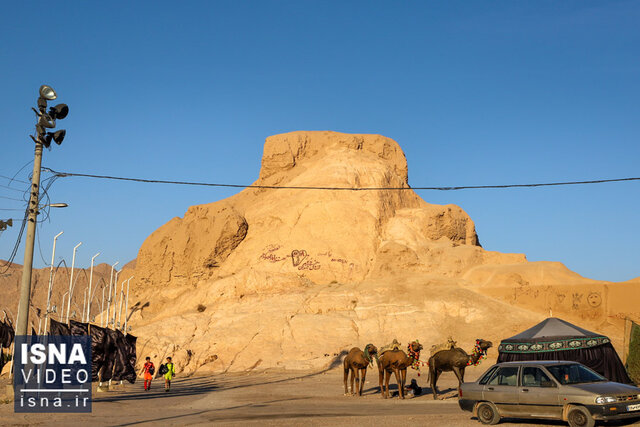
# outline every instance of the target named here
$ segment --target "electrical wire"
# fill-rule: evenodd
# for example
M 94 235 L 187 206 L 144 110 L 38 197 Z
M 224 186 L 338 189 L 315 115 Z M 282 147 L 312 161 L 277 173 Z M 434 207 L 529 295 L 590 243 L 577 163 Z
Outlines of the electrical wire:
M 579 181 L 574 181 L 543 183 L 517 184 L 489 185 L 450 186 L 442 187 L 336 187 L 314 186 L 292 186 L 229 184 L 200 182 L 178 181 L 124 177 L 78 173 L 64 172 L 60 172 L 47 168 L 42 168 L 48 171 L 59 177 L 81 177 L 149 183 L 200 186 L 242 188 L 272 189 L 319 190 L 367 191 L 381 191 L 393 190 L 397 191 L 420 190 L 451 191 L 469 189 L 490 189 L 559 186 L 634 181 L 640 181 L 640 177 L 636 177 Z
M 0 184 L 0 188 L 1 187 L 14 191 L 22 193 L 25 191 L 12 187 L 7 186 Z
M 44 217 L 38 218 L 37 216 L 36 223 L 42 224 L 42 222 L 49 220 L 50 216 L 50 198 L 48 192 L 51 186 L 59 177 L 55 175 L 41 180 L 38 200 L 40 201 L 45 200 L 46 201 L 43 207 L 38 210 L 38 213 L 44 213 Z M 20 245 L 29 214 L 28 205 L 24 209 L 3 209 L 1 210 L 13 210 L 11 211 L 22 210 L 26 211 L 22 219 L 11 219 L 14 221 L 22 221 L 19 233 L 10 256 L 0 267 L 0 275 L 8 271 L 16 256 Z M 35 234 L 38 236 L 38 246 L 40 254 L 45 264 L 48 265 L 42 253 L 39 237 L 40 232 Z M 25 197 L 24 202 L 28 202 L 25 195 L 29 194 L 30 188 L 23 192 Z M 32 162 L 29 162 L 22 167 L 16 174 L 18 173 Z M 16 179 L 0 175 L 0 177 L 11 180 L 15 180 Z M 30 182 L 19 180 L 15 181 L 30 184 Z M 6 187 L 17 191 L 21 191 L 10 187 Z
M 2 175 L 0 175 L 0 178 L 4 178 L 10 181 L 10 182 L 12 181 L 29 184 L 31 183 L 23 180 L 17 179 L 15 177 L 20 171 L 18 171 L 14 176 L 14 177 L 10 177 Z M 21 170 L 26 166 L 25 164 Z M 32 162 L 31 160 L 27 165 Z
M 28 214 L 28 210 L 25 209 L 25 213 L 20 229 L 16 242 L 12 251 L 8 259 L 4 263 L 1 267 L 0 274 L 2 274 L 9 270 L 16 256 L 21 241 L 25 226 L 27 222 Z M 18 221 L 18 219 L 15 220 Z
M 4 199 L 17 201 L 24 202 L 26 201 L 23 199 L 11 198 L 13 197 L 0 196 L 0 198 Z

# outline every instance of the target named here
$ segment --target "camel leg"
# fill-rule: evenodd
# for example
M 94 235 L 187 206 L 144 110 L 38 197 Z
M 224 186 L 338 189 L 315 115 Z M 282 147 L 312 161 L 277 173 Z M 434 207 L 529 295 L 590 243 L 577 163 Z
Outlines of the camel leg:
M 361 369 L 358 368 L 354 369 L 355 381 L 355 389 L 352 389 L 352 395 L 355 396 L 358 394 L 358 391 L 360 387 L 360 370 Z
M 384 389 L 384 370 L 379 368 L 379 381 L 381 396 L 383 398 L 385 398 Z
M 460 390 L 461 385 L 463 382 L 463 373 L 462 373 L 460 368 L 456 367 L 453 367 L 453 371 L 455 374 L 459 382 L 459 385 L 458 390 Z
M 429 367 L 429 374 L 430 386 L 432 390 L 434 400 L 438 399 L 437 398 L 436 385 L 436 371 L 434 366 L 433 361 L 430 360 Z
M 400 373 L 398 369 L 394 369 L 394 373 L 398 387 L 399 395 L 399 399 L 404 399 L 404 391 L 402 388 Z
M 344 394 L 345 396 L 348 395 L 348 387 L 347 382 L 348 384 L 349 369 L 345 367 L 344 370 Z
M 401 373 L 401 378 L 403 394 L 405 393 L 406 379 L 407 371 L 405 370 L 403 370 L 399 373 Z
M 351 394 L 352 396 L 355 395 L 354 382 L 356 380 L 355 378 L 357 374 L 357 370 L 356 369 L 352 367 L 351 370 L 351 376 L 350 380 Z
M 437 381 L 442 372 L 442 371 L 436 369 L 433 375 L 432 376 L 432 380 L 431 385 L 434 398 L 434 400 L 436 400 L 438 391 L 437 390 Z
M 362 396 L 362 394 L 365 382 L 367 370 L 366 368 L 361 370 L 361 381 L 358 395 L 361 396 Z
M 390 382 L 391 371 L 387 370 L 385 370 L 385 398 L 388 398 L 389 396 L 389 380 Z
M 460 382 L 463 383 L 464 383 L 465 368 L 462 368 L 460 369 L 461 373 L 461 377 Z

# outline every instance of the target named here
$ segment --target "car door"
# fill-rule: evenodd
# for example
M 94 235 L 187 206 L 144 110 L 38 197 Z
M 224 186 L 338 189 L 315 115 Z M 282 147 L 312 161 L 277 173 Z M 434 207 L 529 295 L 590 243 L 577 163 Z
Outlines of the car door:
M 522 416 L 553 418 L 558 418 L 562 416 L 562 406 L 559 399 L 559 389 L 557 383 L 539 367 L 533 366 L 525 366 L 521 367 L 520 385 L 518 386 L 519 410 Z
M 518 378 L 519 366 L 503 366 L 498 369 L 490 380 L 484 385 L 483 392 L 483 399 L 494 403 L 502 416 L 513 415 L 518 413 Z

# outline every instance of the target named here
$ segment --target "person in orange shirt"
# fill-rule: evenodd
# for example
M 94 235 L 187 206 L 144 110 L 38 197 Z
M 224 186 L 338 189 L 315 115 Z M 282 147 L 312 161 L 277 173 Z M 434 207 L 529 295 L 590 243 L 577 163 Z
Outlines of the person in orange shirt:
M 153 380 L 153 375 L 155 372 L 155 367 L 153 363 L 151 361 L 150 357 L 146 357 L 146 362 L 143 367 L 141 373 L 142 374 L 144 374 L 144 387 L 145 391 L 146 391 L 150 390 L 151 384 L 152 378 Z

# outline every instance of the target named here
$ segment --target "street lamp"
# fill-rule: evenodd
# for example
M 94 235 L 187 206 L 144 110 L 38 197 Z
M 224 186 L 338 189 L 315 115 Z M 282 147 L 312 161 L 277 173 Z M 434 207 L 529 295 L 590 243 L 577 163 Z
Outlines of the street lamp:
M 108 298 L 107 302 L 106 319 L 107 323 L 109 322 L 109 313 L 112 299 L 111 298 L 112 292 L 113 275 L 115 268 L 115 266 L 119 264 L 119 261 L 116 261 L 112 266 L 110 279 L 109 288 L 108 295 L 107 293 Z M 103 322 L 103 327 L 107 326 Z
M 66 320 L 68 324 L 69 320 L 70 306 L 73 293 L 73 282 L 74 270 L 76 254 L 77 248 L 82 245 L 82 241 L 74 247 L 73 252 L 72 264 L 70 277 L 69 288 L 69 292 L 68 290 L 69 295 L 67 303 L 67 315 Z
M 116 271 L 115 277 L 114 288 L 114 301 L 113 320 L 112 322 L 115 326 L 116 319 L 117 301 L 118 303 L 117 294 L 117 286 L 118 276 L 120 272 L 124 269 L 120 269 L 122 270 Z
M 89 295 L 89 300 L 90 300 L 86 310 L 86 318 L 88 322 L 90 315 L 91 298 L 92 282 L 93 274 L 94 262 L 95 258 L 99 256 L 100 252 L 96 253 L 91 259 L 91 263 L 90 276 L 88 293 Z
M 63 294 L 61 304 L 61 308 L 60 317 L 59 315 L 60 322 L 62 322 L 64 317 L 64 304 L 66 296 L 69 292 L 68 291 Z
M 30 302 L 34 247 L 40 186 L 40 178 L 43 146 L 49 147 L 52 140 L 61 145 L 66 133 L 63 129 L 52 133 L 44 130 L 56 128 L 56 120 L 63 119 L 67 116 L 69 109 L 66 104 L 58 104 L 46 113 L 47 102 L 58 98 L 55 91 L 51 86 L 42 85 L 39 90 L 39 97 L 37 101 L 38 110 L 33 109 L 37 117 L 36 136 L 30 135 L 35 144 L 35 152 L 28 213 L 28 224 L 25 245 L 25 251 L 19 303 L 19 310 L 15 330 L 17 336 L 27 336 L 28 319 Z
M 127 290 L 125 306 L 124 330 L 126 334 L 128 332 L 127 328 L 128 318 L 128 307 L 129 291 L 130 283 L 131 279 L 135 276 L 131 276 L 127 281 Z
M 50 309 L 50 305 L 52 293 L 53 275 L 54 264 L 55 260 L 56 242 L 58 237 L 59 237 L 63 234 L 63 230 L 54 237 L 52 255 L 50 267 L 50 272 L 48 288 L 47 301 L 44 330 L 46 333 L 49 315 L 51 313 Z
M 101 311 L 100 316 L 101 314 L 100 322 L 103 326 L 104 328 L 104 306 L 105 288 L 103 284 L 102 293 L 102 298 Z
M 51 204 L 43 205 L 38 209 L 41 209 L 45 207 L 60 208 L 64 208 L 68 207 L 68 204 L 66 203 L 53 203 Z

